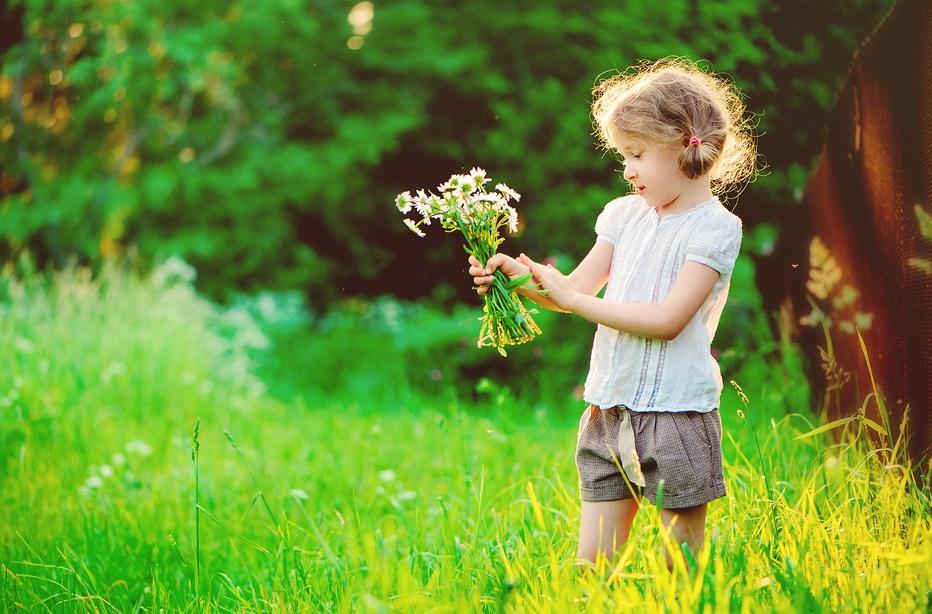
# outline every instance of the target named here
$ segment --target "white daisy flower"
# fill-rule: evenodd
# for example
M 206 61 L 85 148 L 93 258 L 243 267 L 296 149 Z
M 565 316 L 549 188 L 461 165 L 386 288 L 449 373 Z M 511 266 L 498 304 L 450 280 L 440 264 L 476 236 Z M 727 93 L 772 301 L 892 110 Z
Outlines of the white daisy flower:
M 508 197 L 512 198 L 516 201 L 520 201 L 521 195 L 503 183 L 498 183 L 495 189 L 502 193 Z
M 404 214 L 410 211 L 412 205 L 411 200 L 411 195 L 409 191 L 405 191 L 396 197 L 396 206 L 400 212 Z
M 460 187 L 460 190 L 463 195 L 468 197 L 477 190 L 480 184 L 471 177 L 466 176 L 463 182 Z
M 481 186 L 488 181 L 489 181 L 486 176 L 486 171 L 479 167 L 473 167 L 470 171 L 470 175 L 477 187 Z
M 113 473 L 112 467 L 108 464 L 103 464 L 99 470 L 101 477 L 112 477 Z
M 416 200 L 414 202 L 414 206 L 417 212 L 423 217 L 429 216 L 429 207 L 424 203 L 420 201 Z
M 507 197 L 497 193 L 495 193 L 494 196 L 496 200 L 501 206 L 503 211 L 508 210 L 512 208 L 508 203 L 508 199 Z
M 386 482 L 390 482 L 392 481 L 397 477 L 394 471 L 390 469 L 386 469 L 378 472 L 378 476 L 381 481 Z
M 509 207 L 509 230 L 513 235 L 517 230 L 517 224 L 518 220 L 517 211 L 513 208 Z
M 416 226 L 414 221 L 406 218 L 403 221 L 414 233 L 421 237 L 426 236 L 424 232 L 422 231 Z
M 474 190 L 471 177 L 469 175 L 455 174 L 451 178 L 449 183 L 454 190 L 467 195 Z
M 103 484 L 103 480 L 98 476 L 94 475 L 91 476 L 85 481 L 84 486 L 89 489 L 93 489 L 100 488 Z

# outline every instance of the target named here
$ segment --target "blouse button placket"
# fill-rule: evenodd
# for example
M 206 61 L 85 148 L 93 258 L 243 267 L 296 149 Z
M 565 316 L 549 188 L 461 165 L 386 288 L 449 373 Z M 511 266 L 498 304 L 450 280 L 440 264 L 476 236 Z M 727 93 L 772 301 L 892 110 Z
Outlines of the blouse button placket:
M 618 290 L 622 291 L 626 290 L 631 277 L 636 269 L 639 262 L 643 256 L 647 252 L 662 219 L 655 211 L 650 214 L 654 216 L 655 220 L 649 234 L 642 243 L 642 246 L 632 265 L 624 282 Z M 609 343 L 609 349 L 608 364 L 612 366 L 616 347 L 619 341 L 620 335 L 616 332 L 613 343 Z M 606 382 L 608 377 L 606 374 Z
M 648 235 L 642 243 L 639 251 L 621 287 L 622 290 L 626 290 L 631 277 L 636 269 L 637 265 L 647 251 L 655 235 L 661 221 L 661 218 L 654 212 L 650 213 L 655 217 L 655 221 Z

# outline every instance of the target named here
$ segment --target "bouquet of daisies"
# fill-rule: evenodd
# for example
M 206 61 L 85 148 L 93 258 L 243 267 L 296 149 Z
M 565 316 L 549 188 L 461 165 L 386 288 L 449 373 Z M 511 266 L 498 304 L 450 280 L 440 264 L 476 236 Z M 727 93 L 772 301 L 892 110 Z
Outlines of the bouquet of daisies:
M 493 191 L 486 191 L 484 184 L 490 182 L 481 168 L 472 168 L 469 175 L 455 174 L 437 188 L 439 194 L 417 190 L 414 197 L 408 190 L 396 196 L 396 205 L 401 214 L 406 214 L 413 208 L 423 218 L 418 221 L 406 218 L 402 221 L 417 235 L 423 237 L 422 225 L 431 225 L 432 218 L 437 220 L 446 232 L 460 231 L 465 239 L 464 251 L 485 264 L 504 240 L 499 234 L 499 229 L 507 223 L 510 233 L 517 231 L 517 211 L 507 203 L 511 199 L 519 201 L 521 195 L 502 183 L 498 183 Z M 507 356 L 504 346 L 525 343 L 542 332 L 531 317 L 531 313 L 537 313 L 536 309 L 527 310 L 514 289 L 531 280 L 531 273 L 512 280 L 499 269 L 493 273 L 494 279 L 485 295 L 481 329 L 476 347 L 494 346 L 502 356 Z

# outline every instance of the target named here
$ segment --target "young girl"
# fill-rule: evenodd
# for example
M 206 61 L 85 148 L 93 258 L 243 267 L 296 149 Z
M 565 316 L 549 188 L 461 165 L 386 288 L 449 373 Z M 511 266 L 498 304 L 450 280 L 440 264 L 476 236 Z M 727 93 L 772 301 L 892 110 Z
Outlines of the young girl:
M 642 495 L 655 505 L 661 485 L 661 519 L 679 543 L 686 542 L 695 556 L 703 545 L 707 502 L 727 495 L 723 475 L 719 404 L 723 383 L 710 347 L 727 297 L 730 279 L 742 239 L 742 221 L 722 204 L 715 192 L 753 177 L 757 157 L 740 96 L 728 83 L 681 58 L 639 63 L 632 74 L 616 75 L 595 87 L 592 111 L 601 147 L 618 151 L 624 157 L 624 176 L 632 192 L 606 203 L 595 223 L 596 241 L 587 256 L 569 276 L 520 254 L 517 260 L 499 252 L 484 265 L 471 256 L 469 273 L 484 295 L 496 268 L 512 278 L 531 272 L 534 280 L 519 291 L 545 308 L 577 315 L 597 324 L 583 396 L 587 406 L 581 416 L 575 456 L 581 501 L 581 522 L 577 557 L 584 566 L 601 554 L 609 559 L 625 544 Z M 667 569 L 674 564 L 667 553 Z M 604 298 L 595 297 L 605 287 Z

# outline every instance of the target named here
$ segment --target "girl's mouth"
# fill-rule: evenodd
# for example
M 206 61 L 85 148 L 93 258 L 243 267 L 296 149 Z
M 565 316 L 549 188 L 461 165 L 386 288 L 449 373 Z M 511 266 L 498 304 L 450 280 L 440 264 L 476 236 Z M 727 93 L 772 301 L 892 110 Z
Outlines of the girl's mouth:
M 643 193 L 646 189 L 644 186 L 638 186 L 637 189 L 639 193 Z

